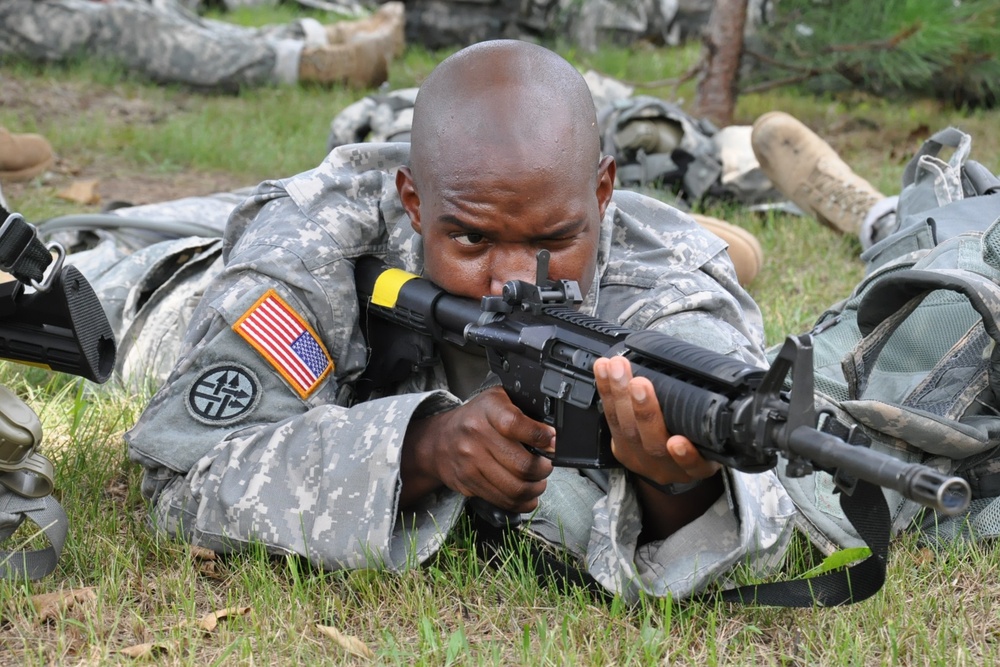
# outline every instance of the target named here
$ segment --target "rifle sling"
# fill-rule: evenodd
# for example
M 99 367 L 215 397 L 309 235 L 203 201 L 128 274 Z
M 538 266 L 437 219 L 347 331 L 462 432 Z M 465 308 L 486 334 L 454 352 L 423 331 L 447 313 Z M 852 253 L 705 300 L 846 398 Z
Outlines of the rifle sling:
M 885 581 L 891 521 L 886 500 L 879 486 L 859 479 L 852 494 L 840 492 L 840 505 L 845 515 L 871 551 L 871 555 L 863 561 L 847 568 L 810 578 L 744 586 L 723 591 L 719 595 L 720 600 L 756 606 L 809 607 L 815 606 L 828 607 L 859 602 L 870 597 L 880 590 Z
M 53 261 L 50 252 L 38 237 L 36 228 L 25 221 L 21 215 L 16 213 L 9 214 L 0 207 L 0 211 L 5 215 L 5 221 L 0 228 L 0 268 L 10 273 L 21 282 L 29 284 L 33 281 L 41 282 L 46 268 Z
M 845 514 L 871 551 L 869 558 L 847 568 L 810 578 L 750 585 L 706 593 L 693 599 L 710 604 L 716 600 L 753 606 L 798 607 L 829 607 L 857 603 L 870 597 L 880 590 L 885 581 L 890 531 L 890 518 L 887 504 L 880 486 L 859 479 L 852 495 L 840 492 L 840 504 Z M 613 597 L 588 572 L 554 556 L 530 538 L 519 540 L 521 554 L 528 550 L 537 580 L 542 586 L 554 584 L 561 587 L 582 587 L 604 600 Z M 519 522 L 503 528 L 485 517 L 471 504 L 467 509 L 477 533 L 476 543 L 482 557 L 489 562 L 521 532 L 514 528 Z

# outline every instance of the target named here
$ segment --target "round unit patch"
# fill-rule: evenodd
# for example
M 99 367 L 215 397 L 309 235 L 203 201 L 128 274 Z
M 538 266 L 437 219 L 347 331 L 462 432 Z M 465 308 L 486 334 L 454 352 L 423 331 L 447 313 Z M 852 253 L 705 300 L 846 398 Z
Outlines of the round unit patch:
M 235 365 L 223 365 L 211 369 L 202 374 L 191 386 L 188 397 L 188 407 L 191 414 L 200 421 L 214 425 L 235 421 L 249 413 L 257 404 L 260 393 L 260 383 L 249 369 Z

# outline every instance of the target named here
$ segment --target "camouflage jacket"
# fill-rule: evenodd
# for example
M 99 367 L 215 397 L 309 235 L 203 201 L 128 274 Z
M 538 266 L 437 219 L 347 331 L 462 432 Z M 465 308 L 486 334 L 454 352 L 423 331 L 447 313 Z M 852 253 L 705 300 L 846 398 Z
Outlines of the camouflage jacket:
M 126 437 L 132 457 L 146 468 L 142 492 L 153 501 L 152 520 L 158 528 L 215 550 L 230 551 L 252 542 L 264 544 L 272 553 L 298 553 L 326 568 L 384 567 L 397 570 L 422 562 L 439 548 L 464 507 L 465 498 L 446 489 L 428 495 L 415 510 L 398 510 L 401 446 L 409 421 L 459 405 L 440 364 L 412 374 L 396 394 L 354 404 L 350 388 L 366 366 L 367 350 L 360 328 L 352 259 L 373 254 L 413 273 L 421 272 L 421 237 L 414 234 L 394 188 L 394 169 L 408 158 L 408 144 L 361 144 L 336 148 L 318 168 L 288 179 L 261 184 L 230 218 L 224 242 L 224 267 L 199 303 L 172 373 Z M 537 536 L 562 543 L 605 586 L 633 600 L 641 589 L 655 595 L 685 596 L 725 576 L 735 564 L 773 567 L 780 560 L 790 534 L 793 509 L 772 472 L 756 475 L 726 472 L 727 492 L 704 515 L 665 541 L 637 546 L 642 517 L 635 494 L 621 471 L 612 471 L 603 481 L 558 468 L 540 501 Z M 585 312 L 635 328 L 654 328 L 763 365 L 761 316 L 755 304 L 739 286 L 721 241 L 669 206 L 635 193 L 617 192 L 603 219 L 597 277 L 582 306 Z M 569 538 L 558 539 L 560 525 L 576 522 Z

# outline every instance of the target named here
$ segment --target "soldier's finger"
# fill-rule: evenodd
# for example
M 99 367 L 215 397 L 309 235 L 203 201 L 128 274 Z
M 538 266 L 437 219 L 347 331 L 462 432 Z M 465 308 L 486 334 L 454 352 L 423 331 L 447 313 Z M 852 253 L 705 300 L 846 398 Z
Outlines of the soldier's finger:
M 521 512 L 530 512 L 537 506 L 537 499 L 544 491 L 546 487 L 546 481 L 544 477 L 540 479 L 525 479 L 521 478 L 499 463 L 494 462 L 492 466 L 485 466 L 482 475 L 477 482 L 475 495 L 480 497 L 504 509 Z M 551 463 L 543 458 L 535 456 L 534 458 L 547 463 L 551 472 Z
M 633 410 L 633 401 L 628 384 L 632 380 L 631 367 L 628 361 L 621 357 L 613 357 L 605 360 L 598 371 L 595 364 L 595 372 L 606 418 L 617 446 L 622 446 L 627 442 L 630 446 L 640 444 L 641 438 Z
M 515 441 L 497 442 L 490 450 L 495 461 L 504 470 L 504 476 L 514 480 L 525 481 L 541 481 L 550 475 L 553 467 L 551 460 L 527 450 L 522 443 Z
M 516 406 L 510 405 L 508 409 L 491 410 L 487 412 L 487 419 L 496 432 L 504 438 L 544 451 L 554 451 L 556 432 L 553 427 L 534 420 L 526 416 Z
M 667 448 L 676 464 L 692 479 L 703 479 L 713 476 L 721 467 L 720 463 L 703 458 L 693 443 L 684 436 L 672 436 L 667 441 Z
M 632 403 L 632 411 L 636 427 L 644 450 L 651 456 L 663 457 L 667 455 L 665 444 L 669 436 L 662 412 L 652 384 L 647 378 L 638 377 L 633 379 L 628 383 L 629 393 Z

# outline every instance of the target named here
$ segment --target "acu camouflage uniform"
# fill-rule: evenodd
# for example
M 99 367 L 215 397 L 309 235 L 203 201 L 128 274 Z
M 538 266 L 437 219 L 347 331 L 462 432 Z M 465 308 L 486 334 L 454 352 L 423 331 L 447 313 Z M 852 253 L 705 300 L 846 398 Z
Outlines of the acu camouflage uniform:
M 198 87 L 232 89 L 269 83 L 295 83 L 298 78 L 299 55 L 306 45 L 327 44 L 326 32 L 320 22 L 310 18 L 297 19 L 285 25 L 251 28 L 203 18 L 190 11 L 178 0 L 112 0 L 106 3 L 87 0 L 4 0 L 0 5 L 0 24 L 3 28 L 0 55 L 15 55 L 41 61 L 62 61 L 82 54 L 118 62 L 157 81 L 184 84 Z
M 422 267 L 421 237 L 414 233 L 394 187 L 395 169 L 409 158 L 407 143 L 350 145 L 334 150 L 318 168 L 283 181 L 265 182 L 232 214 L 225 233 L 222 267 L 195 310 L 175 369 L 126 437 L 132 458 L 146 468 L 142 491 L 152 502 L 152 519 L 156 528 L 225 553 L 256 541 L 273 553 L 299 553 L 324 568 L 382 567 L 396 570 L 420 564 L 441 546 L 467 501 L 447 488 L 428 495 L 415 509 L 399 511 L 401 445 L 409 422 L 459 405 L 462 400 L 450 391 L 442 362 L 414 372 L 390 395 L 356 403 L 351 388 L 366 366 L 368 351 L 359 328 L 359 309 L 354 285 L 353 259 L 371 254 L 419 275 Z M 657 595 L 686 596 L 723 577 L 742 562 L 762 570 L 777 566 L 787 544 L 793 508 L 772 472 L 756 475 L 726 471 L 726 492 L 704 515 L 664 541 L 637 546 L 642 517 L 637 500 L 622 471 L 586 476 L 570 469 L 556 469 L 528 528 L 536 537 L 566 547 L 602 585 L 633 600 L 641 590 Z M 600 237 L 597 277 L 583 305 L 584 312 L 637 329 L 653 328 L 762 365 L 762 319 L 756 305 L 739 286 L 721 241 L 669 206 L 635 193 L 617 192 L 606 214 Z M 288 325 L 294 327 L 309 371 L 303 377 L 273 351 L 266 353 L 252 327 L 272 307 L 280 308 Z

